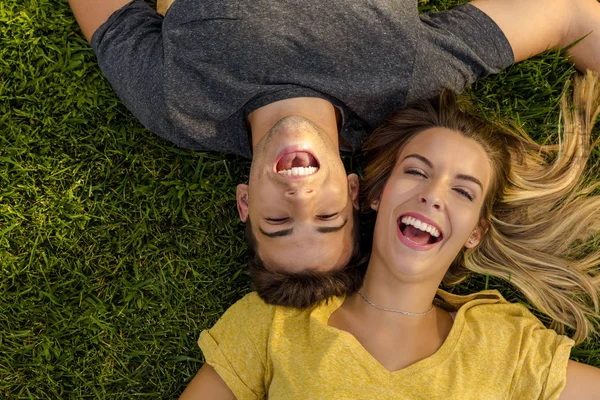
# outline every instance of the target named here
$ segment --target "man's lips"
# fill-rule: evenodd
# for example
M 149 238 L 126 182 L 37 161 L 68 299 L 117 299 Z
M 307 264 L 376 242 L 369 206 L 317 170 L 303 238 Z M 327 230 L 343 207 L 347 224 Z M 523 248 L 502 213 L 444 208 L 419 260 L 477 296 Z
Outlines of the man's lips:
M 274 166 L 275 172 L 281 176 L 297 177 L 313 175 L 319 170 L 320 165 L 317 159 L 313 154 L 313 153 L 305 149 L 287 149 L 281 152 Z

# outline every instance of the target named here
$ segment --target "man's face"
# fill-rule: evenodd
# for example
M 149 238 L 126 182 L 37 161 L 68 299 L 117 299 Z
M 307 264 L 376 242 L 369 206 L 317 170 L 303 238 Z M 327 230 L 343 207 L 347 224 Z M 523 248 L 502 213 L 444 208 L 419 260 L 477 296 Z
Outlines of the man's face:
M 269 269 L 291 272 L 300 272 L 305 270 L 326 271 L 342 268 L 347 263 L 352 252 L 354 219 L 353 212 L 357 207 L 358 179 L 355 174 L 346 175 L 336 143 L 331 140 L 306 118 L 295 116 L 280 119 L 255 147 L 248 185 L 239 185 L 237 193 L 238 210 L 242 221 L 251 220 L 253 233 L 256 239 L 258 254 Z

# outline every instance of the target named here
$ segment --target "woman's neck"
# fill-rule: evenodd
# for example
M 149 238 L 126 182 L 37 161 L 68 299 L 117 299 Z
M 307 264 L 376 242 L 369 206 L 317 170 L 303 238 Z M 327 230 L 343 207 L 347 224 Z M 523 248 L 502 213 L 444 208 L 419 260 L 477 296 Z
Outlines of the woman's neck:
M 437 276 L 403 276 L 392 267 L 384 266 L 382 261 L 373 258 L 370 262 L 360 290 L 363 296 L 356 296 L 369 307 L 361 307 L 370 312 L 377 311 L 382 312 L 382 310 L 372 305 L 374 304 L 384 308 L 398 310 L 410 313 L 424 313 L 431 309 L 433 301 L 442 278 Z M 383 311 L 384 315 L 403 314 Z M 409 317 L 408 320 L 418 320 L 422 317 Z
M 351 333 L 376 360 L 389 371 L 393 371 L 404 368 L 435 353 L 442 345 L 450 331 L 453 323 L 451 316 L 445 310 L 435 307 L 429 312 L 441 279 L 402 279 L 389 272 L 394 270 L 373 265 L 376 260 L 372 260 L 369 265 L 361 291 L 370 300 L 367 301 L 357 293 L 347 297 L 342 306 L 330 316 L 329 325 Z M 413 313 L 427 313 L 419 316 L 409 316 L 398 312 L 386 311 L 372 305 Z

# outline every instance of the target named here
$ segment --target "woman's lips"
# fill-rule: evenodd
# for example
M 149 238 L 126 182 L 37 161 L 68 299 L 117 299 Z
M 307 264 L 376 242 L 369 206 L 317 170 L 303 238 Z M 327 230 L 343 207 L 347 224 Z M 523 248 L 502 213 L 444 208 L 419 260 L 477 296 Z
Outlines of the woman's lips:
M 436 246 L 439 242 L 423 244 L 417 243 L 413 241 L 404 235 L 401 230 L 401 225 L 399 222 L 397 225 L 397 234 L 400 241 L 406 246 L 414 250 L 419 251 L 427 251 L 431 249 Z
M 433 247 L 442 240 L 443 234 L 440 228 L 431 220 L 417 213 L 407 213 L 400 216 L 396 221 L 397 229 L 397 234 L 400 241 L 408 247 L 414 250 L 421 251 L 427 251 Z

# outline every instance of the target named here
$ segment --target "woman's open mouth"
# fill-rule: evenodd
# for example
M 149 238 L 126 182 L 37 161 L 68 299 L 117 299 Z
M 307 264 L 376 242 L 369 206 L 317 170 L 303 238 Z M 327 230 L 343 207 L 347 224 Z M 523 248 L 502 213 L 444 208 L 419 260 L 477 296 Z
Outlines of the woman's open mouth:
M 275 169 L 278 174 L 284 176 L 306 176 L 314 174 L 319 170 L 319 164 L 317 160 L 310 152 L 304 151 L 294 151 L 283 154 L 276 163 Z
M 443 236 L 442 232 L 435 226 L 411 215 L 404 215 L 398 218 L 397 222 L 400 240 L 408 246 L 417 250 L 426 250 L 442 240 Z

